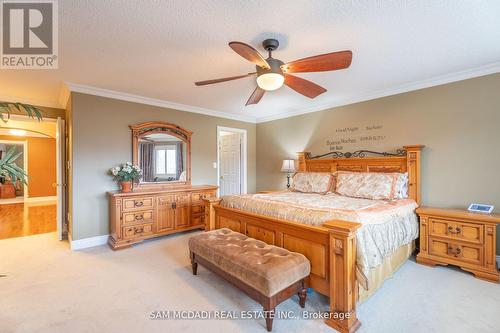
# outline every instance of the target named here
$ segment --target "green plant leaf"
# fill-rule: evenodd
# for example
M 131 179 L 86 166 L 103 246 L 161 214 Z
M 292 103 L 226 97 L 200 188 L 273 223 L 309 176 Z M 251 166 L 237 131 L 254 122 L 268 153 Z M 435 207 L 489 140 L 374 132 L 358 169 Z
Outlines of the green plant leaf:
M 19 157 L 23 153 L 16 153 L 15 148 L 13 147 L 8 150 L 4 157 L 5 158 L 0 159 L 0 174 L 5 177 L 9 179 L 12 183 L 16 183 L 19 179 L 23 184 L 27 184 L 27 173 L 21 168 L 14 163 Z
M 2 159 L 2 160 L 6 160 L 8 161 L 13 154 L 14 156 L 15 150 L 15 148 L 13 147 L 7 151 L 5 155 Z
M 17 153 L 18 154 L 12 156 L 9 161 L 9 162 L 13 162 L 12 163 L 16 161 L 23 153 L 24 152 L 21 152 Z
M 5 114 L 7 115 L 7 119 L 10 119 L 11 115 L 12 108 L 16 109 L 20 112 L 24 111 L 30 118 L 35 118 L 39 121 L 43 120 L 42 116 L 42 112 L 40 109 L 33 105 L 16 102 L 17 103 L 2 102 L 0 105 L 0 119 L 5 122 Z

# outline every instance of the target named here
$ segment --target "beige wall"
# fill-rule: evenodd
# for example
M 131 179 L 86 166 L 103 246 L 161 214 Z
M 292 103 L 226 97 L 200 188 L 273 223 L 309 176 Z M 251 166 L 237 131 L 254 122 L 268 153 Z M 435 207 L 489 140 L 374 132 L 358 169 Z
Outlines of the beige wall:
M 472 202 L 495 204 L 496 212 L 500 211 L 500 73 L 487 76 L 336 108 L 329 110 L 263 123 L 257 125 L 257 190 L 284 188 L 286 178 L 280 172 L 281 160 L 290 157 L 295 158 L 298 151 L 309 151 L 316 155 L 330 151 L 326 141 L 331 139 L 350 138 L 358 139 L 357 143 L 344 145 L 344 151 L 369 148 L 384 151 L 391 150 L 406 144 L 425 144 L 422 162 L 422 200 L 424 205 L 465 208 Z M 358 134 L 365 135 L 374 134 L 385 138 L 377 142 L 360 142 Z M 340 134 L 335 131 L 347 127 L 359 127 L 354 135 Z M 366 130 L 366 126 L 381 125 L 382 129 L 372 131 Z M 500 233 L 497 237 L 497 254 L 500 249 Z
M 255 192 L 255 176 L 256 172 L 255 159 L 256 150 L 255 139 L 256 128 L 255 124 L 229 120 L 192 113 L 76 93 L 71 95 L 71 112 L 72 132 L 73 149 L 72 154 L 73 173 L 72 178 L 72 240 L 108 234 L 108 204 L 105 192 L 117 189 L 117 185 L 107 173 L 108 168 L 132 159 L 131 136 L 129 125 L 149 121 L 162 121 L 171 122 L 194 132 L 192 138 L 192 184 L 217 184 L 216 171 L 211 164 L 216 161 L 216 129 L 218 125 L 246 129 L 248 133 L 248 192 Z

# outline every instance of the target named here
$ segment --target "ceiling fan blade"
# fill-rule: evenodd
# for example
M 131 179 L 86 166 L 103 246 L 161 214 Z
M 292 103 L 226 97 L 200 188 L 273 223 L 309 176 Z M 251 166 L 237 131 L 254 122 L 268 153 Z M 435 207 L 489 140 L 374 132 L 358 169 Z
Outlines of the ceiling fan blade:
M 251 104 L 255 104 L 259 103 L 265 92 L 265 90 L 257 86 L 253 93 L 252 94 L 247 101 L 245 105 L 246 106 L 250 105 Z
M 352 53 L 349 49 L 345 51 L 335 52 L 301 59 L 287 63 L 281 66 L 282 70 L 286 73 L 313 72 L 329 71 L 343 69 L 347 68 L 350 66 L 352 59 Z
M 312 82 L 289 74 L 285 74 L 285 79 L 284 83 L 291 88 L 297 92 L 303 95 L 312 99 L 323 93 L 327 91 L 326 89 Z
M 244 58 L 257 65 L 265 69 L 270 69 L 269 65 L 262 55 L 255 49 L 251 46 L 241 42 L 234 41 L 229 43 L 229 46 L 237 53 Z
M 256 72 L 252 73 L 250 73 L 243 75 L 229 77 L 217 79 L 208 80 L 195 82 L 196 87 L 197 86 L 200 86 L 205 85 L 218 83 L 243 78 L 250 76 L 256 75 Z

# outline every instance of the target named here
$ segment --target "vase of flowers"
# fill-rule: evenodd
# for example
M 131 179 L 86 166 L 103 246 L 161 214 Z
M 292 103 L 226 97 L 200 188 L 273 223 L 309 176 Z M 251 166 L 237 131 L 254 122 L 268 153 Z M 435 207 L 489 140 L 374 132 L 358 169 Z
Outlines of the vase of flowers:
M 112 168 L 109 171 L 112 176 L 118 181 L 120 185 L 121 191 L 125 193 L 133 191 L 133 183 L 139 181 L 142 175 L 142 170 L 138 166 L 128 162 L 122 165 Z

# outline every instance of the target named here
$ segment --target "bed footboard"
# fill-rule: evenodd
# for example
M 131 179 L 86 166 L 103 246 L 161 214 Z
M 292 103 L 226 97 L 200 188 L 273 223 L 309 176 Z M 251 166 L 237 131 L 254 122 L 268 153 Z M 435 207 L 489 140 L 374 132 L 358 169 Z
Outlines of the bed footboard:
M 205 200 L 205 220 L 206 230 L 212 230 L 225 227 L 263 241 L 269 244 L 279 246 L 294 252 L 299 252 L 306 256 L 311 263 L 311 274 L 306 281 L 307 285 L 330 298 L 330 316 L 325 322 L 330 326 L 341 332 L 353 332 L 361 325 L 356 316 L 356 305 L 358 294 L 356 275 L 356 244 L 355 231 L 360 227 L 359 223 L 343 221 L 330 221 L 320 226 L 311 226 L 291 222 L 220 206 L 221 199 L 210 198 Z
M 341 332 L 353 332 L 357 330 L 361 324 L 358 320 L 356 314 L 356 304 L 358 297 L 358 288 L 356 278 L 356 243 L 355 232 L 361 225 L 357 223 L 341 221 L 331 221 L 322 225 L 330 231 L 330 258 L 329 263 L 330 277 L 330 318 L 325 320 L 326 324 Z

